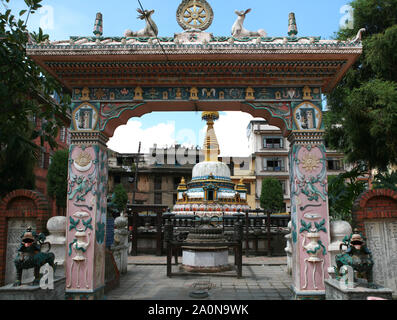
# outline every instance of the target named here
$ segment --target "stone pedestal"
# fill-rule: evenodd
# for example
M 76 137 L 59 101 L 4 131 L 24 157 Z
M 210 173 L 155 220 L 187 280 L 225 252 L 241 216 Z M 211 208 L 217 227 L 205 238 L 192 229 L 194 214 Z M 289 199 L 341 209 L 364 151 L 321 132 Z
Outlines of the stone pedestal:
M 54 280 L 54 289 L 42 289 L 38 286 L 23 285 L 21 286 L 15 287 L 11 284 L 4 286 L 0 288 L 0 300 L 65 300 L 65 277 L 56 277 Z
M 48 241 L 51 245 L 51 250 L 55 255 L 55 261 L 57 265 L 55 276 L 64 277 L 65 275 L 65 267 L 66 245 L 66 216 L 54 216 L 49 219 L 47 223 L 47 228 L 50 234 L 46 237 L 46 241 Z
M 287 241 L 287 245 L 284 250 L 286 252 L 287 256 L 287 273 L 291 275 L 292 273 L 292 252 L 291 237 L 292 237 L 291 233 L 290 233 L 286 235 L 285 236 L 285 237 Z M 290 232 L 291 231 L 291 220 L 288 224 L 288 228 Z
M 340 282 L 334 279 L 326 279 L 325 281 L 326 300 L 367 300 L 368 297 L 374 297 L 386 299 L 391 300 L 392 296 L 393 290 L 379 286 L 377 289 L 367 288 L 362 282 L 355 283 L 355 288 L 351 289 L 341 286 Z
M 120 216 L 115 219 L 114 224 L 115 229 L 114 232 L 114 241 L 112 247 L 111 245 L 111 250 L 118 269 L 121 275 L 127 272 L 128 260 L 128 247 L 129 249 L 128 240 L 128 218 L 124 216 Z
M 336 266 L 335 257 L 337 254 L 341 253 L 340 249 L 340 245 L 344 237 L 350 235 L 352 232 L 352 228 L 348 222 L 339 220 L 340 221 L 330 221 L 330 230 L 331 242 L 327 249 L 330 254 L 331 260 L 330 266 L 328 269 L 328 273 L 331 278 L 334 278 L 335 276 L 334 266 Z
M 192 272 L 202 272 L 206 273 L 215 272 L 219 272 L 231 270 L 231 267 L 228 263 L 228 248 L 226 247 L 201 248 L 195 247 L 183 247 L 182 263 L 182 267 L 185 271 Z
M 228 263 L 228 248 L 225 244 L 226 240 L 224 237 L 223 230 L 210 224 L 203 223 L 200 227 L 191 229 L 186 241 L 186 245 L 182 247 L 182 269 L 189 272 L 201 272 L 205 273 L 210 272 L 219 272 L 231 270 L 231 267 Z

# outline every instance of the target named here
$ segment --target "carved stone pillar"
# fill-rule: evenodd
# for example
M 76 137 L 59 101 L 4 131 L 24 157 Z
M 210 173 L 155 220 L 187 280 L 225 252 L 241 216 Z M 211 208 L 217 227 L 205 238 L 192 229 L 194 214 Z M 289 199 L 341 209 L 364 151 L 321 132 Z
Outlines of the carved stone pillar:
M 69 151 L 68 176 L 66 242 L 67 246 L 65 270 L 66 276 L 66 299 L 99 299 L 103 297 L 105 280 L 105 235 L 107 200 L 107 160 L 106 143 L 108 138 L 100 132 L 94 131 L 72 131 L 71 136 L 71 143 Z
M 296 299 L 324 299 L 325 295 L 324 279 L 328 276 L 327 270 L 330 264 L 330 258 L 327 249 L 330 241 L 327 185 L 326 152 L 323 140 L 323 131 L 293 131 L 288 138 L 290 142 L 289 162 L 290 172 L 291 203 L 292 267 L 293 289 Z

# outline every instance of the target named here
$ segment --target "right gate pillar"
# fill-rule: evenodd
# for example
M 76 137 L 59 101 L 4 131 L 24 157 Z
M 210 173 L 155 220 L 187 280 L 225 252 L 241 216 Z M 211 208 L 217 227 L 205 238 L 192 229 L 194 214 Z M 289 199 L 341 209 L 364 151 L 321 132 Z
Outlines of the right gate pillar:
M 297 130 L 291 132 L 288 138 L 290 145 L 289 157 L 290 175 L 291 207 L 292 275 L 293 282 L 292 287 L 295 299 L 325 299 L 324 279 L 328 278 L 327 270 L 330 264 L 330 257 L 327 249 L 330 241 L 327 184 L 326 150 L 324 145 L 323 136 L 324 132 L 317 130 Z

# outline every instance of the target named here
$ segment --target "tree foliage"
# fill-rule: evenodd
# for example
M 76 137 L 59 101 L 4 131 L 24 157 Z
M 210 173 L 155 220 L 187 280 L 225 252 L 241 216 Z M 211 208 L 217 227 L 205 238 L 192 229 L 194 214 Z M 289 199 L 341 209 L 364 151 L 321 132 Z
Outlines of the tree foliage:
M 331 147 L 344 152 L 349 162 L 365 161 L 372 168 L 386 169 L 390 165 L 397 164 L 397 25 L 397 0 L 353 0 L 351 4 L 354 10 L 354 29 L 341 29 L 336 35 L 337 39 L 344 40 L 354 37 L 363 26 L 366 30 L 363 40 L 363 53 L 359 59 L 335 88 L 327 97 L 329 109 L 325 116 L 326 139 Z
M 49 37 L 40 29 L 38 33 L 30 34 L 26 26 L 27 18 L 41 7 L 40 0 L 25 0 L 28 9 L 20 11 L 17 17 L 9 9 L 0 12 L 0 145 L 0 188 L 0 197 L 16 188 L 24 188 L 28 186 L 23 181 L 24 177 L 33 175 L 33 164 L 40 152 L 40 148 L 33 143 L 34 139 L 39 138 L 41 145 L 47 142 L 53 150 L 57 145 L 55 139 L 58 133 L 58 128 L 62 126 L 62 119 L 66 112 L 70 100 L 69 96 L 64 94 L 62 88 L 58 82 L 26 55 L 26 44 L 30 41 L 41 42 Z M 39 128 L 34 123 L 36 119 L 44 120 Z M 2 5 L 7 8 L 8 0 L 3 0 Z M 61 97 L 57 103 L 54 99 L 54 95 Z M 14 168 L 25 168 L 19 171 Z
M 329 210 L 330 217 L 334 220 L 341 220 L 348 221 L 351 225 L 352 221 L 352 212 L 353 204 L 360 194 L 366 190 L 367 186 L 366 180 L 361 180 L 358 178 L 365 176 L 368 171 L 366 167 L 362 165 L 358 165 L 350 171 L 334 176 L 328 176 L 328 188 Z
M 56 200 L 57 207 L 62 208 L 66 208 L 67 190 L 68 163 L 69 153 L 67 149 L 56 151 L 52 157 L 52 160 L 48 170 L 47 179 L 47 191 L 50 196 Z
M 126 191 L 122 184 L 119 184 L 115 186 L 114 191 L 114 197 L 112 197 L 112 201 L 116 207 L 116 209 L 120 212 L 124 211 L 128 201 L 128 196 Z
M 283 193 L 282 186 L 279 180 L 272 178 L 264 178 L 262 181 L 262 186 L 260 198 L 260 204 L 266 213 L 276 213 L 281 211 L 284 205 Z
M 381 172 L 375 175 L 373 183 L 373 188 L 376 189 L 390 189 L 396 191 L 397 191 L 397 171 L 392 171 L 394 172 Z

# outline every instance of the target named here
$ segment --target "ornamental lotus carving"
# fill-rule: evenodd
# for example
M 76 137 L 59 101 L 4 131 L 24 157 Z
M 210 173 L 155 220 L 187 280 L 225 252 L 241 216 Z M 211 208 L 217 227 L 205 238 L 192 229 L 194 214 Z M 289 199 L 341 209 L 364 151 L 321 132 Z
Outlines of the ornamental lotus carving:
M 311 153 L 308 153 L 302 158 L 301 163 L 302 161 L 302 166 L 307 172 L 311 172 L 317 168 L 318 168 L 320 161 L 320 160 L 318 157 Z

